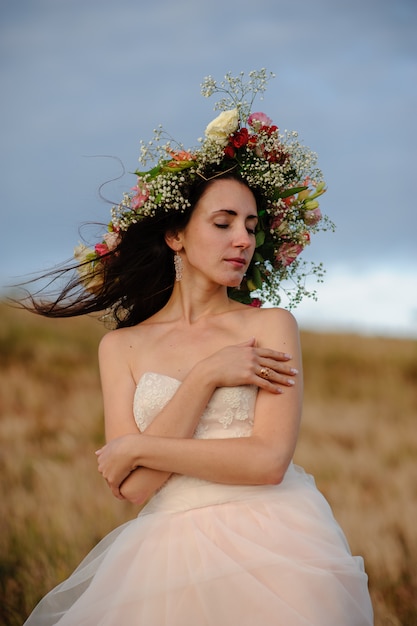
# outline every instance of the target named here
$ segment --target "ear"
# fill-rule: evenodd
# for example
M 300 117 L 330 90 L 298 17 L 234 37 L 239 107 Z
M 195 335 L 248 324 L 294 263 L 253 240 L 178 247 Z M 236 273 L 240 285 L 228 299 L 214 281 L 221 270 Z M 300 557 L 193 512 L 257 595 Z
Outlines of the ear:
M 170 231 L 165 234 L 165 241 L 169 248 L 170 248 L 175 252 L 179 251 L 183 248 L 182 239 L 181 233 L 177 231 L 177 232 Z

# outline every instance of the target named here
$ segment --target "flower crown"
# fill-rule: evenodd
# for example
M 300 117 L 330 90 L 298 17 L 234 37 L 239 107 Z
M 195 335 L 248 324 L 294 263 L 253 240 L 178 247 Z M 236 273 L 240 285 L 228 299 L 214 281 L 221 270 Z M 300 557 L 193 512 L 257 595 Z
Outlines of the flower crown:
M 74 252 L 83 285 L 89 291 L 98 292 L 102 285 L 105 265 L 127 228 L 144 218 L 171 211 L 183 212 L 191 206 L 187 191 L 198 179 L 206 180 L 230 173 L 239 176 L 262 198 L 262 206 L 258 207 L 259 221 L 257 226 L 255 254 L 239 289 L 233 289 L 230 294 L 236 300 L 258 306 L 265 300 L 277 306 L 281 300 L 280 292 L 287 293 L 289 307 L 296 305 L 305 296 L 316 297 L 316 293 L 305 290 L 305 279 L 308 274 L 314 274 L 320 283 L 324 273 L 321 265 L 303 263 L 297 258 L 310 241 L 311 235 L 319 230 L 335 229 L 331 221 L 322 216 L 317 198 L 327 190 L 314 153 L 299 143 L 296 131 L 280 133 L 278 128 L 266 114 L 250 111 L 256 95 L 265 91 L 267 81 L 275 76 L 264 69 L 249 73 L 249 79 L 245 83 L 243 72 L 237 78 L 228 73 L 219 85 L 210 75 L 202 83 L 202 95 L 208 97 L 217 92 L 224 95 L 214 108 L 222 111 L 207 127 L 199 148 L 189 150 L 182 145 L 173 144 L 161 127 L 154 131 L 154 139 L 146 144 L 142 141 L 139 162 L 146 167 L 151 161 L 154 166 L 145 171 L 135 171 L 137 182 L 130 192 L 124 194 L 122 202 L 112 208 L 108 231 L 101 242 L 92 249 L 80 244 Z

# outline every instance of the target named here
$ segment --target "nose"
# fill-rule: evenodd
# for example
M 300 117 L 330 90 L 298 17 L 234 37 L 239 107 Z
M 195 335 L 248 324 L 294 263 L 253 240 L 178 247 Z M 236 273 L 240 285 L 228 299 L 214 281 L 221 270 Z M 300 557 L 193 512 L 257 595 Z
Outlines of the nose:
M 234 245 L 238 248 L 245 249 L 249 248 L 252 242 L 252 238 L 247 229 L 246 225 L 241 226 L 243 227 L 239 226 L 236 230 L 234 240 Z

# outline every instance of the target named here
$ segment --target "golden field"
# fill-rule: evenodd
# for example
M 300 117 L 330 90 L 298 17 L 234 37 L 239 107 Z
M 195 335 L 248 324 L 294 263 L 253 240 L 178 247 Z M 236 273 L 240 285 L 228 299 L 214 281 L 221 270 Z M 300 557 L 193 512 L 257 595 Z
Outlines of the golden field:
M 98 341 L 104 331 L 100 323 L 93 319 L 47 320 L 0 305 L 0 481 L 2 500 L 0 515 L 0 623 L 9 626 L 21 625 L 33 606 L 46 592 L 71 573 L 86 553 L 111 529 L 136 515 L 137 508 L 113 498 L 97 472 L 94 451 L 103 440 L 102 411 L 96 356 Z M 316 477 L 317 484 L 329 501 L 348 538 L 353 552 L 364 555 L 375 613 L 375 626 L 417 626 L 417 341 L 310 333 L 302 335 L 306 384 L 303 426 L 295 460 Z

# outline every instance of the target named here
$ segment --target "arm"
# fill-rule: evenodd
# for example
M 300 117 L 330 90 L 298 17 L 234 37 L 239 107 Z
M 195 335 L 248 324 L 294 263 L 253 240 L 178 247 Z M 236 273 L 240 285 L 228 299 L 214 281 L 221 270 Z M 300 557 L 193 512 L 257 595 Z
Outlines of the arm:
M 234 384 L 257 384 L 260 388 L 256 404 L 254 429 L 251 437 L 235 439 L 215 440 L 173 439 L 169 435 L 148 437 L 147 435 L 118 439 L 110 449 L 105 447 L 99 454 L 99 469 L 114 487 L 118 479 L 118 459 L 129 460 L 130 469 L 139 465 L 165 472 L 174 472 L 194 476 L 219 482 L 245 484 L 273 483 L 280 482 L 293 455 L 299 430 L 302 400 L 302 382 L 300 376 L 297 384 L 284 394 L 272 393 L 267 384 L 250 382 Z M 292 315 L 285 310 L 271 310 L 263 312 L 259 333 L 263 344 L 272 345 L 273 349 L 292 353 L 295 367 L 301 372 L 301 358 L 297 325 Z M 205 370 L 204 380 L 214 375 L 211 369 L 219 370 L 219 362 L 222 366 L 221 371 L 228 371 L 224 361 L 226 351 L 219 351 L 213 358 L 204 360 Z M 243 363 L 241 359 L 238 363 L 240 370 Z
M 133 415 L 133 399 L 136 387 L 129 365 L 129 356 L 130 345 L 128 333 L 113 332 L 108 334 L 102 339 L 99 349 L 99 360 L 105 416 L 105 433 L 107 442 L 124 435 L 139 433 Z M 206 405 L 213 392 L 212 384 L 199 373 L 198 369 L 194 368 L 168 404 L 153 421 L 146 430 L 148 436 L 157 435 L 161 437 L 191 437 Z M 160 471 L 143 467 L 129 474 L 120 489 L 120 493 L 113 490 L 117 497 L 125 498 L 134 503 L 144 503 L 170 476 L 171 471 Z M 197 388 L 199 393 L 194 393 Z

